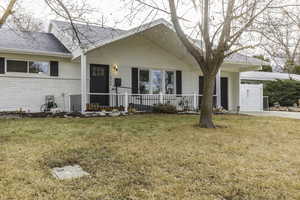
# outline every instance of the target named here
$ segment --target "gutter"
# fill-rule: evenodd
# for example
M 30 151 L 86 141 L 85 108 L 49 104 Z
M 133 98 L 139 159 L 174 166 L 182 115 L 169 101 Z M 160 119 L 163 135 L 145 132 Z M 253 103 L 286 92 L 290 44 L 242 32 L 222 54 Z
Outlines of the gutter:
M 68 58 L 72 58 L 72 54 L 70 53 L 51 52 L 45 51 L 39 51 L 23 49 L 4 48 L 2 48 L 0 47 L 0 53 L 10 53 L 21 54 L 32 55 L 49 56 L 53 57 Z

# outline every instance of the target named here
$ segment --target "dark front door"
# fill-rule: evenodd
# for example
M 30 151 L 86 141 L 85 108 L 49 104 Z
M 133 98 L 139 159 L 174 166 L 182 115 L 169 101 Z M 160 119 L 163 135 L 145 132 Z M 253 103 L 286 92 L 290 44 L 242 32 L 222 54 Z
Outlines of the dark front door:
M 224 77 L 222 77 L 221 80 L 221 105 L 224 109 L 228 110 L 228 78 Z
M 90 93 L 101 93 L 108 94 L 109 92 L 109 66 L 107 65 L 101 65 L 91 64 L 90 67 Z M 109 106 L 109 95 L 91 95 L 90 100 L 91 103 L 95 103 L 99 104 L 103 106 Z

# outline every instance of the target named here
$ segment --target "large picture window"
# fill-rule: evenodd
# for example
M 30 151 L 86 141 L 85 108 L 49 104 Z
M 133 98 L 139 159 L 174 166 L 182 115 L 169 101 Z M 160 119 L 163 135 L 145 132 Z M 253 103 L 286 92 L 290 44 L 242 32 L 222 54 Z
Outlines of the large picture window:
M 29 61 L 11 60 L 7 60 L 7 72 L 27 73 L 44 74 L 49 74 L 50 65 L 49 62 L 33 61 Z
M 173 71 L 154 70 L 148 69 L 139 69 L 139 93 L 142 94 L 158 94 L 162 92 L 162 93 L 171 94 L 175 94 L 175 72 Z

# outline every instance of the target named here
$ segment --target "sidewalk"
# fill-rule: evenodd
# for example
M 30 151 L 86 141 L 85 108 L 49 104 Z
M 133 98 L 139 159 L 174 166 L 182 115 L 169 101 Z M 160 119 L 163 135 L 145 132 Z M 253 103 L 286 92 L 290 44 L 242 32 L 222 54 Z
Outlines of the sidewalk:
M 292 112 L 276 111 L 265 111 L 263 112 L 241 112 L 242 114 L 246 114 L 254 116 L 258 116 L 271 117 L 281 117 L 285 118 L 300 119 L 300 112 Z

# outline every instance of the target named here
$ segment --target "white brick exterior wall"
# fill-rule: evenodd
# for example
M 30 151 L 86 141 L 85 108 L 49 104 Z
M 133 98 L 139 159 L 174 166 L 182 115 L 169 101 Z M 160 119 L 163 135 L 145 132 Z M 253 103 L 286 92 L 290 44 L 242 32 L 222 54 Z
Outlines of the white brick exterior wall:
M 45 103 L 45 96 L 54 94 L 56 102 L 61 109 L 68 111 L 69 109 L 69 95 L 74 94 L 80 94 L 80 64 L 71 62 L 68 60 L 62 59 L 58 59 L 59 63 L 59 77 L 54 77 L 36 74 L 16 73 L 10 73 L 0 74 L 0 111 L 14 111 L 22 109 L 24 111 L 39 112 L 41 105 Z M 38 56 L 31 56 L 11 54 L 0 54 L 0 57 L 4 57 L 7 59 L 34 60 L 41 61 L 47 61 L 58 60 L 54 58 Z
M 0 77 L 1 92 L 0 101 L 0 111 L 13 111 L 21 109 L 25 111 L 34 112 L 39 112 L 42 104 L 45 103 L 45 95 L 55 95 L 55 100 L 59 107 L 60 108 L 67 111 L 69 110 L 69 98 L 68 98 L 70 94 L 80 94 L 80 80 L 65 79 L 35 78 L 13 77 Z

